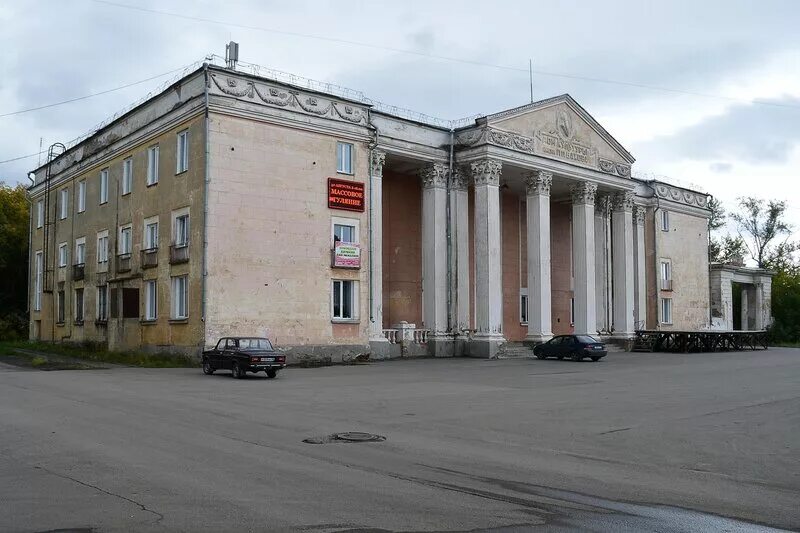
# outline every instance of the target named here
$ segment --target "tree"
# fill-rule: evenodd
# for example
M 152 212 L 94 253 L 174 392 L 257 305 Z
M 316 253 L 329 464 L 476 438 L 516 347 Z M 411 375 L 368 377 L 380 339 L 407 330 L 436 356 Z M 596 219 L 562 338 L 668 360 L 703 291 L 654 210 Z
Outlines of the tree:
M 723 227 L 725 224 L 726 213 L 724 208 L 719 200 L 712 196 L 709 200 L 707 204 L 708 209 L 711 211 L 708 221 L 708 227 L 710 232 L 715 231 Z
M 747 237 L 744 242 L 751 256 L 756 261 L 758 268 L 768 268 L 767 260 L 774 255 L 776 251 L 786 252 L 786 248 L 775 247 L 774 241 L 783 235 L 791 235 L 791 228 L 785 220 L 786 202 L 782 201 L 770 200 L 766 205 L 764 200 L 751 197 L 739 197 L 739 203 L 740 211 L 732 213 L 730 216 L 737 224 L 740 237 L 744 238 L 743 232 Z
M 733 237 L 728 234 L 719 239 L 711 237 L 709 247 L 709 256 L 711 262 L 728 263 L 736 262 L 744 258 L 747 253 L 747 249 L 744 241 L 740 236 Z
M 11 337 L 23 334 L 26 326 L 28 249 L 29 225 L 29 207 L 25 193 L 25 188 L 20 184 L 12 187 L 0 180 L 0 280 L 0 337 Z

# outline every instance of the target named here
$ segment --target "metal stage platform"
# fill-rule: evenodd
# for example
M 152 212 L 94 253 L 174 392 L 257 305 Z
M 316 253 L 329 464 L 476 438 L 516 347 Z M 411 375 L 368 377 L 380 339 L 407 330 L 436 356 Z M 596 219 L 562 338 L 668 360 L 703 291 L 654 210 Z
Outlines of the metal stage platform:
M 657 330 L 638 330 L 636 336 L 632 350 L 638 352 L 662 352 L 685 353 L 732 351 L 768 349 L 767 331 L 679 331 Z

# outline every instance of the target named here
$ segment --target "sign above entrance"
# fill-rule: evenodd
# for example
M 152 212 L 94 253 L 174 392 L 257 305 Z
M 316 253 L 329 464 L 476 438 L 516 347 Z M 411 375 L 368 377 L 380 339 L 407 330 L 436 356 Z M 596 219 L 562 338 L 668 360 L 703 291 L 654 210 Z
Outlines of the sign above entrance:
M 332 209 L 338 209 L 351 211 L 364 212 L 365 208 L 365 195 L 364 184 L 360 182 L 332 178 L 328 178 L 328 207 Z

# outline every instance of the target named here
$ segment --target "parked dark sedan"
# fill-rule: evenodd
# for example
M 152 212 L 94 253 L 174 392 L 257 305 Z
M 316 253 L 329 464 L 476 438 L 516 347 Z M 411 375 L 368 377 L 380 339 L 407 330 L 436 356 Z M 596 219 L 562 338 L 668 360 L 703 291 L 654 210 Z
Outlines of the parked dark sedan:
M 608 354 L 605 345 L 596 339 L 588 335 L 563 335 L 555 337 L 549 341 L 539 345 L 534 348 L 534 354 L 539 359 L 544 359 L 548 357 L 555 357 L 560 360 L 568 357 L 575 361 L 580 361 L 587 356 L 593 361 L 598 361 Z
M 233 378 L 241 379 L 245 377 L 247 372 L 254 372 L 265 371 L 268 378 L 275 378 L 279 370 L 285 368 L 286 364 L 285 356 L 276 352 L 270 341 L 266 338 L 246 337 L 222 337 L 213 350 L 204 351 L 202 356 L 203 372 L 208 375 L 212 374 L 217 370 L 231 370 Z

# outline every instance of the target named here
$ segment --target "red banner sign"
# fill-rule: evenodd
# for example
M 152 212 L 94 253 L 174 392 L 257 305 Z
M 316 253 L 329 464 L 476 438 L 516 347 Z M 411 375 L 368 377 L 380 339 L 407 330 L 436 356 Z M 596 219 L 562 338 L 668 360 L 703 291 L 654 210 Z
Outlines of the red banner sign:
M 344 180 L 333 178 L 328 178 L 328 207 L 332 209 L 337 209 L 361 212 L 365 211 L 365 197 L 364 184 L 359 182 Z

